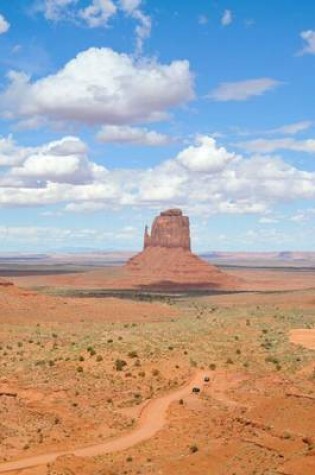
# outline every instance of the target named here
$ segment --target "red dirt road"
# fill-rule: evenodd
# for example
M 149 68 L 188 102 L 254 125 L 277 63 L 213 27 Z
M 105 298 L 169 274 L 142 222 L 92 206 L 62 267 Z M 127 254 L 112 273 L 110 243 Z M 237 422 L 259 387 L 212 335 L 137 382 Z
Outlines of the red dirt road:
M 12 471 L 25 469 L 54 462 L 58 457 L 68 455 L 73 455 L 81 457 L 92 457 L 125 450 L 139 443 L 147 440 L 151 438 L 166 425 L 168 407 L 174 402 L 190 394 L 194 386 L 202 386 L 205 373 L 198 371 L 187 385 L 171 393 L 160 398 L 148 401 L 147 405 L 143 409 L 140 416 L 137 428 L 133 431 L 120 437 L 101 444 L 92 445 L 72 450 L 55 452 L 48 453 L 11 462 L 4 463 L 0 465 L 0 473 L 7 473 Z

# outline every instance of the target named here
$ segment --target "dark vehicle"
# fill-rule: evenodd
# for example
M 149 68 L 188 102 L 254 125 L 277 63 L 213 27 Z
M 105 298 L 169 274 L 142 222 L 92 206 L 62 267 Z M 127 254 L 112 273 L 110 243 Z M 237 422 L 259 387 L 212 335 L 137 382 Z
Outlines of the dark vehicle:
M 200 388 L 198 387 L 193 387 L 192 392 L 195 393 L 200 393 Z
M 210 378 L 207 376 L 204 377 L 204 382 L 210 382 Z

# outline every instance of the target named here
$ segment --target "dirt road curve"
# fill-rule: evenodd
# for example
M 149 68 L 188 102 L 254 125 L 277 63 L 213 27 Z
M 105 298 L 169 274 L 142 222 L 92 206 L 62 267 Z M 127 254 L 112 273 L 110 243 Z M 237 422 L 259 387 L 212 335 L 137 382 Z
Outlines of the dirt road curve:
M 23 459 L 16 461 L 4 463 L 0 465 L 0 473 L 7 473 L 11 471 L 24 469 L 50 463 L 54 461 L 60 456 L 73 454 L 77 456 L 86 457 L 91 457 L 124 450 L 153 437 L 166 424 L 167 411 L 170 404 L 190 394 L 194 386 L 202 386 L 205 372 L 197 372 L 188 384 L 180 389 L 160 398 L 151 400 L 144 408 L 142 412 L 136 429 L 130 433 L 104 443 L 66 451 L 53 452 Z

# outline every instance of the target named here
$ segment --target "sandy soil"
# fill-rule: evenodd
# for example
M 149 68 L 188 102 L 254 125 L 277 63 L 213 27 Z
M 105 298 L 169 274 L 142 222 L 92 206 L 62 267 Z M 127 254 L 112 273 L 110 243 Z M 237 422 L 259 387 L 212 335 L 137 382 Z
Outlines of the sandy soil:
M 295 344 L 304 346 L 305 347 L 310 349 L 315 350 L 315 329 L 295 329 L 297 330 L 292 330 L 290 333 L 290 341 Z
M 0 287 L 0 305 L 1 315 L 5 317 L 5 323 L 46 322 L 60 322 L 69 323 L 94 321 L 95 322 L 124 322 L 161 321 L 170 319 L 175 317 L 179 314 L 176 309 L 164 304 L 158 303 L 139 302 L 112 298 L 81 298 L 77 299 L 69 298 L 60 298 L 49 296 L 26 290 L 22 290 L 16 287 Z
M 235 293 L 200 297 L 187 294 L 180 298 L 151 303 L 109 298 L 77 298 L 53 297 L 13 287 L 0 287 L 0 414 L 0 469 L 11 468 L 14 475 L 113 475 L 125 473 L 129 475 L 197 475 L 209 473 L 216 475 L 313 475 L 315 471 L 315 403 L 314 366 L 315 296 L 312 288 L 313 273 L 260 271 L 255 274 L 262 287 L 267 282 L 277 282 L 282 291 L 270 292 Z M 209 375 L 209 383 L 203 384 L 201 394 L 192 394 L 191 385 L 200 385 L 204 374 Z M 81 288 L 82 278 L 89 282 L 91 275 L 76 275 Z M 295 285 L 300 289 L 288 292 L 287 288 Z M 194 373 L 198 379 L 186 385 Z M 100 276 L 94 274 L 93 286 Z M 46 277 L 42 276 L 41 284 L 46 285 Z M 71 280 L 73 276 L 61 276 Z
M 169 405 L 175 401 L 190 395 L 194 387 L 202 388 L 204 378 L 207 373 L 198 371 L 194 376 L 189 383 L 179 390 L 157 399 L 149 401 L 142 410 L 139 419 L 137 428 L 133 431 L 120 437 L 102 444 L 92 445 L 85 447 L 77 448 L 71 451 L 65 451 L 43 454 L 42 455 L 4 464 L 0 464 L 0 473 L 5 473 L 46 464 L 55 461 L 58 457 L 72 454 L 79 457 L 93 457 L 109 453 L 122 451 L 134 446 L 151 438 L 166 424 L 166 418 Z
M 255 269 L 241 268 L 231 269 L 224 271 L 225 279 L 220 275 L 219 285 L 200 285 L 196 282 L 189 285 L 185 275 L 185 282 L 177 279 L 176 283 L 164 282 L 158 274 L 155 276 L 144 274 L 131 272 L 122 267 L 117 267 L 113 268 L 107 267 L 81 273 L 56 275 L 17 277 L 10 278 L 13 282 L 22 287 L 29 287 L 44 286 L 64 288 L 85 288 L 89 289 L 93 288 L 112 289 L 159 289 L 166 290 L 169 288 L 173 289 L 188 290 L 192 288 L 199 289 L 209 289 L 251 291 L 282 291 L 310 289 L 315 289 L 315 270 L 302 270 L 296 269 L 292 270 L 283 268 L 273 270 L 254 268 Z

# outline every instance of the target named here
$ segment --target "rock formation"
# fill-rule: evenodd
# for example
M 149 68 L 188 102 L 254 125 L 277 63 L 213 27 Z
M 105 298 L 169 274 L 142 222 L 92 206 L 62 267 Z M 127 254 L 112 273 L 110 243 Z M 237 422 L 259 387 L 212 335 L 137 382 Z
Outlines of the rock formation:
M 147 225 L 145 229 L 144 244 L 144 250 L 148 247 L 180 248 L 190 251 L 191 249 L 189 223 L 189 218 L 183 215 L 181 209 L 171 209 L 160 213 L 160 216 L 156 217 L 152 226 L 151 235 L 149 235 Z
M 126 270 L 131 273 L 135 285 L 139 287 L 162 288 L 186 288 L 203 289 L 235 287 L 235 279 L 220 271 L 217 267 L 213 266 L 202 260 L 191 252 L 189 217 L 183 215 L 181 209 L 168 209 L 155 218 L 150 233 L 148 226 L 145 227 L 143 251 L 130 259 L 126 265 Z

